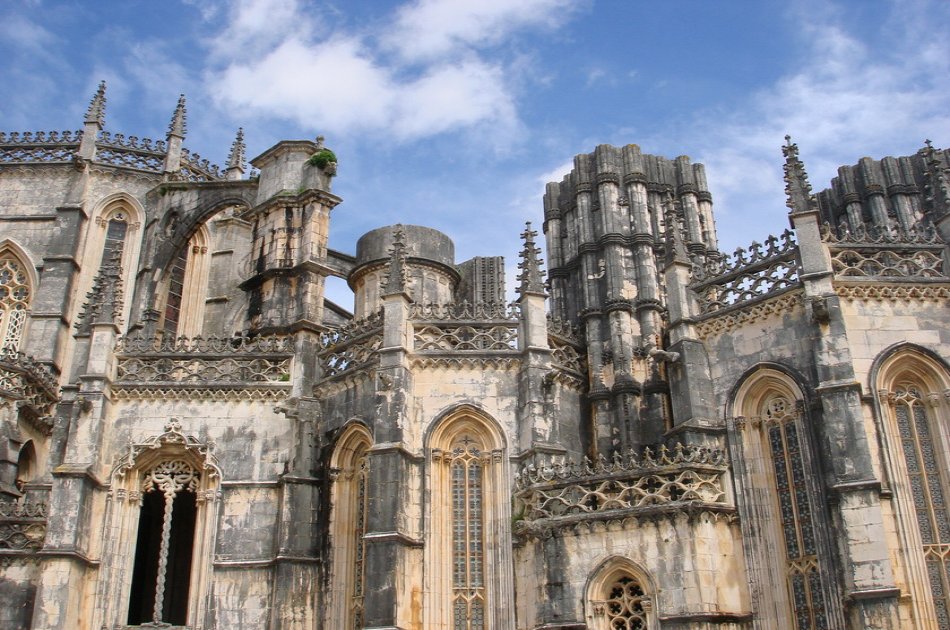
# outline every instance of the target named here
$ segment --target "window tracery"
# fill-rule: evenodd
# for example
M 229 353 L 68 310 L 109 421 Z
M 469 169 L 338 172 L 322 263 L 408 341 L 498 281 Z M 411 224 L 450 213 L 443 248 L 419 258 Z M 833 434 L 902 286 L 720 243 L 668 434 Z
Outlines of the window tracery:
M 366 569 L 366 547 L 368 491 L 370 468 L 369 450 L 372 442 L 368 431 L 360 425 L 352 425 L 339 439 L 330 463 L 333 479 L 332 502 L 331 543 L 333 547 L 333 588 L 327 622 L 328 626 L 361 630 L 364 625 Z
M 17 350 L 22 339 L 32 292 L 29 277 L 22 263 L 16 258 L 9 254 L 0 253 L 0 350 Z
M 453 446 L 449 463 L 451 472 L 453 552 L 453 629 L 458 630 L 483 630 L 485 626 L 485 594 L 484 569 L 482 453 L 470 437 L 466 436 Z
M 608 627 L 612 630 L 642 630 L 647 628 L 646 611 L 644 605 L 646 598 L 644 590 L 639 582 L 629 575 L 622 575 L 611 585 L 604 608 L 608 623 Z
M 800 630 L 828 628 L 818 557 L 814 520 L 800 438 L 795 406 L 785 395 L 777 394 L 767 399 L 764 409 L 780 517 L 785 545 L 786 571 L 794 611 L 796 627 Z
M 907 485 L 897 482 L 897 503 L 900 520 L 906 529 L 916 529 L 917 536 L 909 538 L 922 552 L 921 557 L 908 559 L 909 571 L 919 570 L 920 584 L 912 577 L 912 589 L 922 616 L 931 617 L 939 628 L 950 627 L 950 511 L 947 504 L 949 467 L 945 432 L 940 429 L 946 412 L 946 403 L 934 392 L 939 391 L 940 370 L 912 352 L 895 356 L 882 371 L 883 401 L 892 422 L 895 449 L 900 453 L 901 469 L 897 478 L 903 477 Z M 907 489 L 905 496 L 899 496 L 901 486 Z M 928 612 L 926 602 L 929 598 L 932 607 Z

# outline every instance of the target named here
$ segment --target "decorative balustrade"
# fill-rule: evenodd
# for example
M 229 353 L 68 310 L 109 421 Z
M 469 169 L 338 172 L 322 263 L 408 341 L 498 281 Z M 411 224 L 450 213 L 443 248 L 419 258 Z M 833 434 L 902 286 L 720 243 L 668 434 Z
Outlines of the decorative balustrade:
M 632 450 L 593 462 L 585 458 L 582 463 L 570 462 L 542 468 L 526 465 L 517 473 L 515 481 L 515 497 L 526 526 L 535 521 L 572 523 L 589 518 L 599 519 L 651 511 L 657 508 L 683 508 L 697 505 L 715 508 L 729 508 L 722 478 L 728 468 L 724 451 L 676 444 L 672 449 L 662 446 L 655 450 L 648 447 L 638 454 Z
M 719 312 L 778 295 L 799 285 L 800 265 L 793 233 L 786 231 L 780 237 L 769 237 L 764 244 L 754 243 L 747 249 L 738 248 L 730 257 L 722 259 L 711 259 L 706 265 L 694 267 L 694 276 L 698 279 L 691 286 L 697 297 L 700 309 L 700 317 L 713 316 Z
M 849 229 L 845 226 L 836 230 L 826 223 L 822 229 L 822 238 L 831 251 L 832 267 L 837 278 L 851 280 L 870 279 L 890 281 L 946 281 L 949 276 L 942 253 L 945 244 L 933 226 L 916 225 L 906 229 L 900 227 L 884 228 L 877 226 Z
M 120 339 L 117 345 L 117 374 L 116 383 L 117 387 L 173 385 L 186 386 L 190 385 L 242 387 L 253 384 L 286 384 L 289 380 L 293 346 L 292 337 L 260 337 L 149 339 L 138 337 Z
M 6 550 L 19 551 L 36 551 L 42 548 L 45 539 L 47 526 L 47 504 L 40 502 L 0 501 L 0 551 Z
M 507 353 L 518 350 L 519 311 L 517 306 L 498 303 L 474 303 L 465 302 L 440 305 L 433 304 L 414 305 L 410 313 L 414 329 L 414 351 L 418 353 Z
M 59 388 L 56 376 L 47 366 L 20 352 L 10 349 L 1 349 L 0 354 L 0 398 L 14 399 L 31 411 L 27 416 L 40 430 L 47 434 L 51 433 L 52 425 L 51 411 L 59 398 L 58 394 Z
M 83 135 L 81 131 L 46 132 L 0 133 L 0 164 L 69 163 L 73 161 Z M 159 174 L 163 173 L 167 146 L 166 142 L 102 131 L 97 137 L 95 163 L 139 170 Z M 220 167 L 183 148 L 181 154 L 181 170 L 178 177 L 185 181 L 217 181 L 225 177 Z
M 378 312 L 362 319 L 353 321 L 338 329 L 322 333 L 321 338 L 322 349 L 318 354 L 318 363 L 323 378 L 330 378 L 371 366 L 378 361 L 378 351 L 382 343 L 383 321 L 382 313 Z
M 44 163 L 48 164 L 69 163 L 73 160 L 73 156 L 78 148 L 82 135 L 81 131 L 48 132 L 0 133 L 0 164 Z
M 576 333 L 576 329 L 569 323 L 549 317 L 547 322 L 548 338 L 548 343 L 552 350 L 552 364 L 557 367 L 574 373 L 579 376 L 586 373 L 586 353 L 584 347 Z

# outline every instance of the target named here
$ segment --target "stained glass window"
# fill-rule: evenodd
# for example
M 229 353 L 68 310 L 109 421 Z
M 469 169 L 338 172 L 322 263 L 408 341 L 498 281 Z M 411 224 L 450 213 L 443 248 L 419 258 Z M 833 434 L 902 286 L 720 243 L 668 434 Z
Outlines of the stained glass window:
M 608 627 L 612 630 L 639 630 L 647 628 L 646 612 L 643 605 L 646 599 L 644 591 L 639 582 L 628 576 L 622 576 L 611 585 L 605 605 L 605 611 L 608 622 Z
M 483 526 L 483 475 L 482 454 L 469 440 L 465 439 L 453 447 L 449 464 L 451 475 L 453 606 L 453 630 L 484 630 L 485 626 L 484 541 Z
M 27 311 L 31 295 L 30 285 L 28 275 L 19 261 L 11 256 L 0 257 L 0 349 L 7 350 L 18 350 L 27 316 Z
M 917 523 L 923 548 L 938 628 L 950 628 L 950 527 L 944 482 L 941 478 L 940 449 L 934 438 L 930 421 L 920 391 L 912 385 L 906 384 L 897 387 L 892 398 L 900 441 L 910 485 Z
M 797 630 L 822 630 L 828 627 L 827 612 L 816 543 L 814 512 L 806 472 L 797 412 L 792 401 L 784 396 L 776 395 L 766 400 L 764 412 L 779 509 L 779 518 L 783 534 L 786 560 L 786 572 Z

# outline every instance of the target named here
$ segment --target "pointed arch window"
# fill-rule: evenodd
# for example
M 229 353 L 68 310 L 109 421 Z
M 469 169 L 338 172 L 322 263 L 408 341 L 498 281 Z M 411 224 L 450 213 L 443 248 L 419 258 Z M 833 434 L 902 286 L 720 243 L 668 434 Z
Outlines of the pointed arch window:
M 764 603 L 760 614 L 764 624 L 777 628 L 800 630 L 821 630 L 845 624 L 837 582 L 826 577 L 834 574 L 832 545 L 827 533 L 829 517 L 826 513 L 814 461 L 801 388 L 785 373 L 769 368 L 760 368 L 737 389 L 734 407 L 739 416 L 731 420 L 739 432 L 732 444 L 737 480 L 741 495 L 740 516 L 749 523 L 751 537 L 747 544 L 751 564 L 761 576 L 753 585 Z
M 893 355 L 882 363 L 877 381 L 884 418 L 884 435 L 890 448 L 885 450 L 885 461 L 889 467 L 900 534 L 909 552 L 906 559 L 908 588 L 911 594 L 915 615 L 922 620 L 933 620 L 938 628 L 950 627 L 950 459 L 950 443 L 947 424 L 950 419 L 950 375 L 945 368 L 923 353 L 912 348 Z
M 485 626 L 484 539 L 483 506 L 483 453 L 467 434 L 453 445 L 449 462 L 452 499 L 453 628 L 457 630 L 483 630 Z
M 513 614 L 499 594 L 513 588 L 510 530 L 510 503 L 506 489 L 509 485 L 504 464 L 504 438 L 498 426 L 475 410 L 463 407 L 437 425 L 429 439 L 431 462 L 431 487 L 428 510 L 432 525 L 432 537 L 427 543 L 426 558 L 432 602 L 425 607 L 425 626 L 466 630 L 484 630 L 497 627 L 513 627 Z
M 364 627 L 365 561 L 365 537 L 367 530 L 367 486 L 369 479 L 369 450 L 371 442 L 368 432 L 361 425 L 355 425 L 340 438 L 331 461 L 334 478 L 332 507 L 331 542 L 333 549 L 333 588 L 328 622 L 328 626 L 359 630 Z
M 22 262 L 12 254 L 0 252 L 0 350 L 17 350 L 22 340 L 32 293 L 30 278 Z
M 170 268 L 166 276 L 160 316 L 160 327 L 164 335 L 173 337 L 180 336 L 190 337 L 201 333 L 208 279 L 208 256 L 210 236 L 207 228 L 202 224 L 185 246 L 178 251 L 170 263 Z
M 945 471 L 941 474 L 941 459 L 945 459 L 929 418 L 924 397 L 917 385 L 913 383 L 902 383 L 897 386 L 891 399 L 912 496 L 935 613 L 940 627 L 950 627 L 950 517 L 948 513 Z
M 796 406 L 786 395 L 774 393 L 764 401 L 762 416 L 766 423 L 779 514 L 783 535 L 788 585 L 794 612 L 796 628 L 802 630 L 828 628 L 828 623 L 819 562 L 811 492 L 804 459 Z

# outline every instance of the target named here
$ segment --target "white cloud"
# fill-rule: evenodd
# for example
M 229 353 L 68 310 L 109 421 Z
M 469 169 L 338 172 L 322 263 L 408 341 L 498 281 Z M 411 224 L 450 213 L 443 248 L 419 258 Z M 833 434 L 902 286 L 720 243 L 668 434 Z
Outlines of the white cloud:
M 381 38 L 384 44 L 410 60 L 422 60 L 445 56 L 472 46 L 496 44 L 517 30 L 529 27 L 555 28 L 565 21 L 582 3 L 571 0 L 429 0 L 419 0 L 398 10 L 394 27 Z
M 378 31 L 360 34 L 342 31 L 328 37 L 319 36 L 319 27 L 300 3 L 293 0 L 240 0 L 230 9 L 228 25 L 210 42 L 213 68 L 208 72 L 211 92 L 223 108 L 247 108 L 261 114 L 292 119 L 313 130 L 329 134 L 386 132 L 397 141 L 407 141 L 459 130 L 490 129 L 486 144 L 502 146 L 516 136 L 520 127 L 514 86 L 522 56 L 487 58 L 467 45 L 500 41 L 519 28 L 558 25 L 570 12 L 567 0 L 528 0 L 518 5 L 491 0 L 478 4 L 453 0 L 426 0 L 405 6 Z M 433 50 L 444 53 L 452 48 L 452 54 L 428 57 Z M 394 45 L 400 54 L 390 54 Z
M 688 136 L 702 137 L 696 157 L 706 163 L 716 202 L 720 234 L 750 240 L 784 227 L 775 222 L 785 212 L 780 147 L 786 132 L 799 144 L 815 191 L 827 187 L 839 164 L 854 164 L 863 154 L 879 158 L 889 154 L 914 152 L 929 135 L 950 145 L 950 45 L 945 38 L 928 37 L 933 24 L 906 20 L 906 7 L 895 7 L 895 17 L 882 27 L 882 38 L 871 48 L 849 33 L 839 14 L 829 13 L 816 23 L 814 14 L 801 24 L 805 47 L 797 70 L 752 96 L 745 108 L 728 114 L 710 113 L 686 130 Z M 950 13 L 947 5 L 919 1 L 917 13 L 947 23 Z

